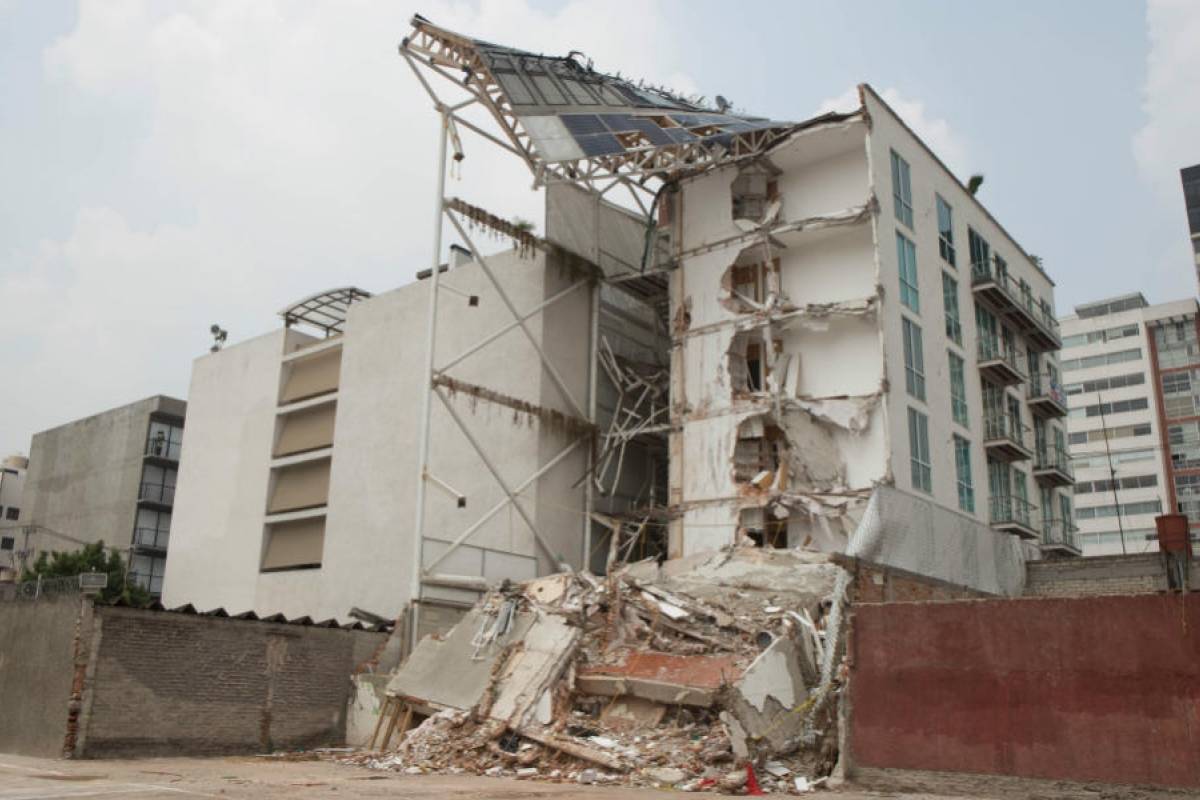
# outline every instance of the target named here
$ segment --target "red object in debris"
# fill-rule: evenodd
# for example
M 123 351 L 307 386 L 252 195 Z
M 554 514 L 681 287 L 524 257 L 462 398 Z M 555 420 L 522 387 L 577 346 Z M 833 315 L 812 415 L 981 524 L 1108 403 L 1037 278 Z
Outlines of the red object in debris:
M 746 794 L 754 796 L 762 796 L 766 793 L 762 789 L 757 780 L 755 772 L 751 763 L 747 761 L 746 766 L 747 775 L 746 790 Z
M 682 656 L 664 653 L 630 651 L 623 663 L 598 665 L 580 670 L 580 675 L 637 678 L 702 689 L 716 689 L 737 679 L 742 671 L 737 666 L 737 659 L 732 656 L 708 656 L 698 655 Z
M 1185 514 L 1164 514 L 1155 518 L 1158 539 L 1160 550 L 1164 552 L 1183 553 L 1190 557 L 1191 549 L 1190 532 L 1188 518 Z

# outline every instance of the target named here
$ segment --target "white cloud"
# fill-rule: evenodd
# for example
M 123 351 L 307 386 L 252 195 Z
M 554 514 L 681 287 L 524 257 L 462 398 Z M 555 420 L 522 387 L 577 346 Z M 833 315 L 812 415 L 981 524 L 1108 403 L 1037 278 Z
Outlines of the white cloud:
M 0 252 L 0 361 L 21 361 L 22 393 L 0 416 L 0 452 L 26 448 L 32 432 L 153 393 L 185 394 L 192 359 L 208 350 L 208 325 L 221 322 L 234 342 L 271 329 L 275 311 L 295 299 L 328 287 L 352 284 L 380 292 L 405 283 L 430 260 L 436 121 L 430 102 L 396 51 L 409 29 L 409 13 L 391 0 L 326 0 L 301 4 L 279 0 L 185 0 L 170 4 L 138 0 L 81 0 L 76 27 L 43 52 L 47 89 L 90 114 L 85 125 L 62 124 L 71 133 L 64 146 L 85 154 L 96 152 L 98 136 L 111 148 L 114 132 L 133 132 L 115 145 L 129 169 L 79 193 L 90 199 L 58 228 L 69 231 L 57 241 L 8 243 Z M 450 0 L 427 0 L 422 13 L 444 27 L 540 52 L 584 51 L 600 67 L 662 81 L 693 92 L 665 14 L 657 4 L 624 0 L 602 5 L 578 0 L 550 13 L 521 0 L 483 0 L 476 6 Z M 523 164 L 465 133 L 467 160 L 447 191 L 503 215 L 541 220 L 541 201 Z
M 967 147 L 963 139 L 953 130 L 945 119 L 931 116 L 922 101 L 908 98 L 896 88 L 886 88 L 878 93 L 884 100 L 938 156 L 957 177 L 964 180 L 969 175 L 968 168 L 970 164 Z M 815 113 L 819 114 L 831 111 L 849 111 L 859 107 L 859 97 L 857 87 L 851 87 L 840 95 L 823 101 Z
M 1134 137 L 1133 150 L 1141 174 L 1163 201 L 1183 210 L 1179 169 L 1200 162 L 1200 107 L 1197 103 L 1197 81 L 1200 74 L 1200 5 L 1192 0 L 1148 0 L 1147 19 L 1149 43 L 1146 80 L 1143 90 L 1143 108 L 1147 121 Z

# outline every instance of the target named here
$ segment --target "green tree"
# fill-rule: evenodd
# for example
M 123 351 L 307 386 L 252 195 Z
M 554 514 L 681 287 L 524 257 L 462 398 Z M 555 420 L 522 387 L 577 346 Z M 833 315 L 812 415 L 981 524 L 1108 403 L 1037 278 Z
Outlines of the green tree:
M 40 552 L 31 569 L 22 574 L 22 580 L 35 580 L 40 576 L 46 578 L 73 577 L 83 573 L 92 572 L 106 573 L 109 577 L 107 586 L 99 595 L 100 600 L 107 602 L 119 600 L 136 605 L 143 605 L 152 601 L 152 596 L 143 588 L 127 581 L 125 563 L 119 552 L 106 548 L 103 540 L 72 551 Z

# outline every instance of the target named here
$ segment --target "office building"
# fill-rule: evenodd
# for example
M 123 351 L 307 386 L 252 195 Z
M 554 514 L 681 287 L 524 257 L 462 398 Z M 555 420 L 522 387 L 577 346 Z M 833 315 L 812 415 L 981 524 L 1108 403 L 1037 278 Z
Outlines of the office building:
M 1063 379 L 1069 407 L 1069 445 L 1076 478 L 1076 513 L 1080 543 L 1086 556 L 1157 551 L 1154 517 L 1177 510 L 1200 524 L 1200 360 L 1197 345 L 1197 301 L 1191 298 L 1151 306 L 1139 292 L 1077 306 L 1073 316 L 1063 317 Z

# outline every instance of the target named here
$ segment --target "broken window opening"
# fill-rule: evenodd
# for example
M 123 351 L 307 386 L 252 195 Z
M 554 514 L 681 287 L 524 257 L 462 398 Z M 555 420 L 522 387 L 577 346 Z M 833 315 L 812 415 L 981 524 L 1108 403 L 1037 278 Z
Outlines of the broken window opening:
M 776 519 L 764 508 L 741 509 L 739 517 L 739 524 L 746 536 L 753 542 L 756 547 L 768 549 L 785 549 L 789 548 L 787 519 Z
M 731 186 L 732 206 L 732 215 L 734 220 L 743 220 L 755 223 L 762 221 L 771 203 L 778 198 L 778 184 L 775 178 L 777 171 L 765 163 L 755 163 L 741 169 Z
M 743 251 L 738 258 L 726 272 L 722 282 L 722 287 L 729 292 L 729 297 L 721 301 L 725 308 L 736 313 L 752 313 L 761 309 L 767 302 L 771 295 L 778 292 L 781 263 L 778 257 L 772 259 L 768 262 L 761 259 L 762 246 L 756 245 Z
M 785 469 L 787 458 L 787 441 L 783 430 L 765 414 L 747 418 L 738 426 L 734 458 L 734 479 L 736 483 L 751 486 L 757 489 L 766 490 L 783 483 L 780 473 Z
M 734 396 L 763 392 L 767 390 L 768 380 L 777 357 L 782 353 L 783 343 L 781 338 L 772 338 L 770 352 L 766 354 L 762 334 L 758 330 L 736 333 L 727 352 L 729 373 L 731 377 L 731 385 Z

